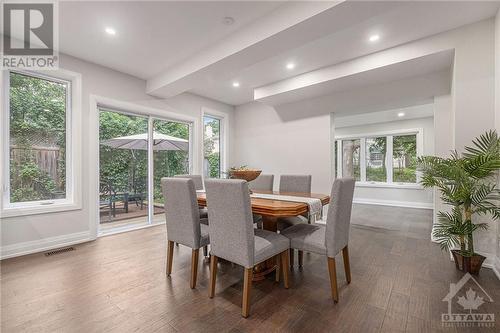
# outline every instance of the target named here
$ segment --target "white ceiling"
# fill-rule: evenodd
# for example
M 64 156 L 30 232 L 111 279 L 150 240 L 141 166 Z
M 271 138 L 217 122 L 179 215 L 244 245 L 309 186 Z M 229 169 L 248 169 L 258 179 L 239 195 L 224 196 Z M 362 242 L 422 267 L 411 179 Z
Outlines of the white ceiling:
M 199 2 L 189 1 L 178 2 L 168 1 L 62 1 L 59 7 L 60 29 L 60 49 L 64 53 L 126 73 L 145 79 L 155 75 L 218 41 L 280 6 L 283 2 L 265 1 L 258 2 L 246 1 L 231 2 L 223 1 L 203 1 Z M 109 26 L 118 31 L 114 37 L 104 33 L 104 29 Z M 231 25 L 222 24 L 223 17 L 233 17 L 236 21 Z
M 242 104 L 254 100 L 254 90 L 305 73 L 370 54 L 493 16 L 500 6 L 499 2 L 455 1 L 416 2 L 377 1 L 317 2 L 272 2 L 264 1 L 242 2 L 210 2 L 145 2 L 112 1 L 108 2 L 60 2 L 60 47 L 62 52 L 148 80 L 148 93 L 161 97 L 167 97 L 187 91 L 234 105 Z M 369 43 L 366 38 L 375 32 L 382 37 L 378 43 Z M 229 26 L 220 23 L 225 16 L 235 17 L 236 22 Z M 111 26 L 117 30 L 116 36 L 109 36 L 104 33 L 105 26 Z M 289 61 L 296 63 L 296 68 L 290 72 L 284 67 Z M 236 80 L 241 83 L 239 88 L 234 88 L 231 83 Z

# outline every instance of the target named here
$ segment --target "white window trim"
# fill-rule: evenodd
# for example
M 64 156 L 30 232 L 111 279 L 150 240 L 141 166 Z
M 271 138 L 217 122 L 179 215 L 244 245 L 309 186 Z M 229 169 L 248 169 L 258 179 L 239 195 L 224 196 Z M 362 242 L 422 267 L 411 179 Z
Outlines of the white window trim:
M 336 174 L 338 178 L 342 178 L 342 155 L 341 153 L 343 140 L 351 140 L 360 139 L 360 181 L 356 181 L 356 187 L 392 188 L 411 189 L 424 189 L 419 183 L 422 175 L 417 171 L 417 183 L 409 183 L 393 182 L 393 168 L 392 164 L 393 146 L 393 137 L 395 136 L 416 134 L 417 146 L 417 157 L 423 156 L 423 128 L 413 128 L 409 129 L 366 133 L 361 133 L 353 135 L 335 136 L 335 140 L 337 143 L 337 147 L 338 156 L 336 156 L 337 160 L 338 169 Z M 387 167 L 387 182 L 375 182 L 366 180 L 366 138 L 370 138 L 373 137 L 387 137 L 386 163 Z
M 204 144 L 204 117 L 206 116 L 214 118 L 220 120 L 221 127 L 220 130 L 220 136 L 221 140 L 220 144 L 221 156 L 220 169 L 221 167 L 220 173 L 221 175 L 228 170 L 228 155 L 229 147 L 228 143 L 229 133 L 229 125 L 228 114 L 212 109 L 206 107 L 202 107 L 201 112 L 201 126 L 202 148 Z M 201 174 L 204 175 L 203 165 L 204 157 L 205 159 L 203 147 L 201 150 L 202 172 Z
M 81 178 L 81 156 L 82 152 L 81 121 L 81 74 L 66 70 L 59 69 L 46 71 L 6 70 L 0 72 L 0 79 L 3 83 L 2 96 L 4 103 L 1 103 L 2 113 L 0 128 L 2 129 L 2 159 L 8 163 L 0 163 L 0 181 L 2 192 L 0 215 L 2 218 L 76 210 L 82 209 Z M 10 72 L 16 72 L 22 74 L 55 81 L 62 80 L 70 83 L 70 95 L 67 102 L 69 106 L 66 117 L 66 199 L 34 201 L 19 203 L 10 203 L 9 185 L 10 181 L 9 149 L 10 133 L 9 127 L 10 113 L 9 104 Z

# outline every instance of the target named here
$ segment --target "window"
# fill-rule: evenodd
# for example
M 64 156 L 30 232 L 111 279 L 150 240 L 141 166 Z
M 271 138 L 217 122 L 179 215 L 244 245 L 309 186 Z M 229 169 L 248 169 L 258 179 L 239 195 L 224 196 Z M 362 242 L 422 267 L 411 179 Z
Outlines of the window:
M 359 138 L 354 140 L 346 140 L 342 141 L 342 177 L 348 177 L 353 178 L 359 181 L 360 179 L 360 142 Z
M 411 130 L 387 134 L 367 135 L 356 137 L 336 138 L 335 151 L 336 156 L 335 163 L 336 172 L 338 177 L 354 177 L 361 185 L 380 184 L 405 185 L 418 184 L 418 173 L 416 169 L 416 164 L 417 156 L 421 155 L 422 144 L 420 143 L 422 135 L 422 130 Z M 340 150 L 340 155 L 336 152 Z
M 211 178 L 220 178 L 223 171 L 222 162 L 221 121 L 222 120 L 219 118 L 208 115 L 203 115 L 203 141 L 204 145 L 203 149 L 204 153 L 204 176 Z
M 376 137 L 374 138 L 368 138 L 365 140 L 366 144 L 365 164 L 366 168 L 366 181 L 383 182 L 387 181 L 386 155 L 387 147 L 387 137 Z
M 416 175 L 417 139 L 416 134 L 411 135 L 393 136 L 393 182 L 412 183 L 416 183 L 417 179 Z
M 55 81 L 14 72 L 10 72 L 9 103 L 10 107 L 9 118 L 10 191 L 8 200 L 12 203 L 49 200 L 66 198 L 66 118 L 69 82 Z
M 1 178 L 2 190 L 1 211 L 2 217 L 16 216 L 77 209 L 81 207 L 79 188 L 81 179 L 79 158 L 81 150 L 80 96 L 81 78 L 79 74 L 63 70 L 50 71 L 50 75 L 18 70 L 3 72 L 3 92 L 6 112 L 2 113 L 2 161 L 3 161 Z

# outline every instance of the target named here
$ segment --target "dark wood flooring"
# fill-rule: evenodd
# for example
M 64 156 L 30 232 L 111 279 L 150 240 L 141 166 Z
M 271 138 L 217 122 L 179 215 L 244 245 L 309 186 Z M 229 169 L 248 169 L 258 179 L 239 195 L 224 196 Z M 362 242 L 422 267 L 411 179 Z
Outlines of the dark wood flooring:
M 181 246 L 175 248 L 172 278 L 165 277 L 166 242 L 164 225 L 101 238 L 96 241 L 76 246 L 77 250 L 48 257 L 37 254 L 1 261 L 1 332 L 278 332 L 488 332 L 494 332 L 496 328 L 442 328 L 441 313 L 447 312 L 447 303 L 442 301 L 448 292 L 450 283 L 458 281 L 464 275 L 456 270 L 448 255 L 440 251 L 438 245 L 430 242 L 431 212 L 426 210 L 356 205 L 353 212 L 350 246 L 352 283 L 346 286 L 341 255 L 337 259 L 340 300 L 337 305 L 331 300 L 326 257 L 304 253 L 304 269 L 294 268 L 290 275 L 291 287 L 287 290 L 273 278 L 253 284 L 250 316 L 247 320 L 241 317 L 243 268 L 226 263 L 220 263 L 215 298 L 209 300 L 207 287 L 209 274 L 208 262 L 200 262 L 198 285 L 194 291 L 189 288 L 191 250 Z M 500 331 L 500 283 L 491 269 L 483 269 L 477 280 L 495 301 L 481 305 L 481 312 L 493 312 L 497 318 L 496 332 Z

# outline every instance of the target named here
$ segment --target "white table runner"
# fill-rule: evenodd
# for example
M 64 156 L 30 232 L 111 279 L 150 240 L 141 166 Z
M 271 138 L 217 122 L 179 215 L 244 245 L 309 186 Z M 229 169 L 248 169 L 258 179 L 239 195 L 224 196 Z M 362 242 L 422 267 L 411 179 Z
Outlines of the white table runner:
M 322 207 L 322 203 L 320 199 L 315 198 L 295 196 L 285 195 L 272 194 L 256 193 L 252 193 L 250 197 L 256 198 L 269 199 L 274 200 L 295 202 L 306 203 L 309 207 L 309 219 L 311 223 L 315 223 L 316 221 L 321 219 Z

